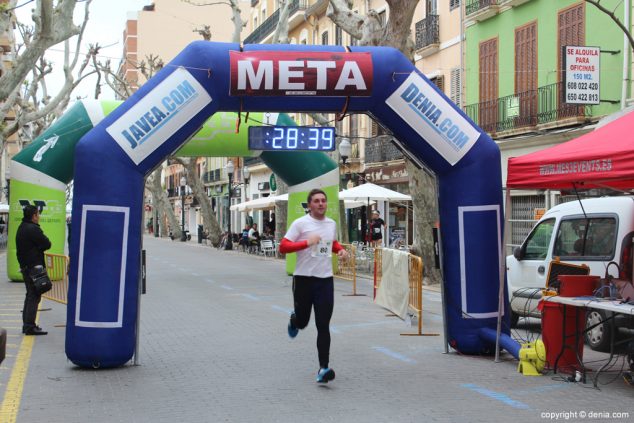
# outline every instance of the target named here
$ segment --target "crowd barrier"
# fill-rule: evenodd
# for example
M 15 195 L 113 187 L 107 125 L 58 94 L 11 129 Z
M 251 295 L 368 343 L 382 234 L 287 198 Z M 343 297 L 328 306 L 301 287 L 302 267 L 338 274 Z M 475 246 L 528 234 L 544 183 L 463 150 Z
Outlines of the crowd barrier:
M 45 253 L 46 268 L 53 285 L 52 289 L 42 296 L 46 298 L 60 303 L 67 304 L 68 282 L 68 270 L 69 260 L 68 256 L 55 254 Z
M 422 259 L 410 253 L 408 255 L 409 300 L 408 306 L 414 313 L 417 317 L 418 329 L 418 333 L 402 333 L 403 336 L 437 336 L 440 334 L 430 333 L 422 333 L 422 327 L 423 323 L 422 316 L 422 296 L 423 266 Z M 376 293 L 380 285 L 382 276 L 382 248 L 376 248 L 374 251 L 374 298 L 376 298 Z
M 345 260 L 338 260 L 337 268 L 335 273 L 335 277 L 346 280 L 350 280 L 352 283 L 352 294 L 346 294 L 346 296 L 360 296 L 365 294 L 357 294 L 356 290 L 357 286 L 356 255 L 356 247 L 351 244 L 340 244 L 344 247 L 348 254 L 348 258 Z

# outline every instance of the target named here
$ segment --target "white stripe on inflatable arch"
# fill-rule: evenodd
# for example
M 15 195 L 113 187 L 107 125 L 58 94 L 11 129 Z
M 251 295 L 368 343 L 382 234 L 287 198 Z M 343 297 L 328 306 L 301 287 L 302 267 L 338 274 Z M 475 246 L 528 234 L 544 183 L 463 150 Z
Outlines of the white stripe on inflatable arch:
M 13 179 L 32 184 L 61 191 L 65 191 L 66 187 L 66 184 L 61 182 L 42 172 L 25 165 L 19 162 L 12 160 L 10 169 L 11 171 L 11 179 Z
M 88 116 L 92 123 L 93 127 L 95 126 L 103 120 L 105 116 L 101 102 L 97 100 L 81 100 L 81 103 L 85 109 Z
M 330 171 L 317 177 L 302 183 L 293 186 L 289 186 L 289 193 L 298 192 L 309 191 L 312 189 L 317 188 L 330 187 L 328 186 L 338 185 L 339 181 L 339 169 L 338 167 Z

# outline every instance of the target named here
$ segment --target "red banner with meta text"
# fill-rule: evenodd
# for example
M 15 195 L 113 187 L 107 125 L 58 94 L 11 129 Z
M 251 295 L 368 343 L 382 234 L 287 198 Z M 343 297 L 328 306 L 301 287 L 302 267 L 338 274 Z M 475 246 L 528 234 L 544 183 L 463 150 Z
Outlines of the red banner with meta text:
M 237 96 L 370 96 L 372 92 L 373 72 L 371 53 L 329 52 L 302 52 L 258 51 L 246 52 L 230 51 L 230 70 L 231 78 L 230 95 Z

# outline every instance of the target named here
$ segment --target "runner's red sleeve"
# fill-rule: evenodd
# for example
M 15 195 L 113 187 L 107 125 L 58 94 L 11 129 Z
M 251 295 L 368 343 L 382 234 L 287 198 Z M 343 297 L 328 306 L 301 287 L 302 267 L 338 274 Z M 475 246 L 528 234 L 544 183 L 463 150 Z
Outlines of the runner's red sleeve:
M 296 252 L 304 249 L 308 247 L 308 240 L 303 240 L 296 242 L 291 241 L 285 238 L 283 238 L 280 244 L 279 249 L 280 253 L 286 254 Z
M 338 253 L 339 251 L 344 250 L 344 247 L 335 240 L 332 245 L 332 250 L 334 253 Z

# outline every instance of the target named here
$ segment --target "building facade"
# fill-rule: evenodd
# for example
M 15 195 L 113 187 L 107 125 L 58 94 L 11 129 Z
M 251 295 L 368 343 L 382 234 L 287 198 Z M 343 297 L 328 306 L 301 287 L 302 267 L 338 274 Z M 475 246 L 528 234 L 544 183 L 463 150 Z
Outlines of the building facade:
M 575 138 L 589 131 L 600 118 L 620 109 L 622 93 L 629 99 L 630 92 L 623 93 L 623 79 L 630 80 L 630 72 L 623 67 L 623 33 L 609 17 L 591 5 L 579 0 L 467 0 L 465 6 L 465 112 L 495 139 L 501 149 L 504 186 L 506 178 L 506 166 L 508 158 L 543 149 Z M 565 78 L 565 46 L 600 46 L 600 102 L 596 104 L 573 104 L 566 101 Z M 512 192 L 512 233 L 511 246 L 519 245 L 541 211 L 562 200 L 561 192 Z M 623 2 L 616 0 L 601 2 L 622 20 L 624 13 Z

